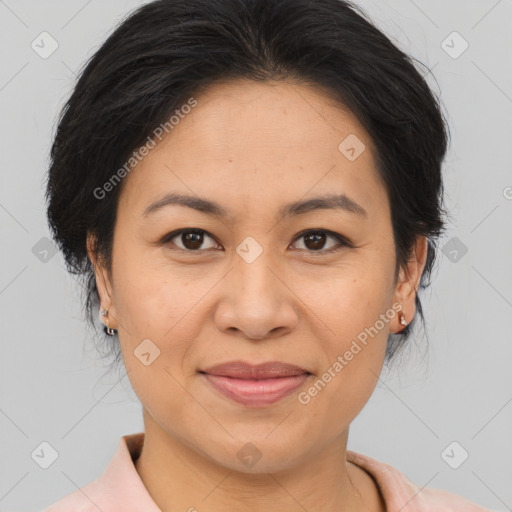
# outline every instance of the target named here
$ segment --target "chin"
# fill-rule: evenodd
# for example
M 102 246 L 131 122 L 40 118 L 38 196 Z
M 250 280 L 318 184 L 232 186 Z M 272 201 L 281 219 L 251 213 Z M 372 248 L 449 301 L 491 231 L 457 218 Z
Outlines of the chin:
M 226 439 L 222 442 L 212 441 L 209 447 L 221 445 L 225 448 L 221 452 L 209 453 L 208 446 L 201 446 L 202 453 L 207 453 L 215 463 L 229 470 L 249 474 L 257 474 L 272 473 L 289 470 L 304 462 L 305 450 L 310 450 L 300 439 L 281 435 L 273 439 L 254 436 L 243 436 Z M 297 446 L 301 449 L 299 453 Z

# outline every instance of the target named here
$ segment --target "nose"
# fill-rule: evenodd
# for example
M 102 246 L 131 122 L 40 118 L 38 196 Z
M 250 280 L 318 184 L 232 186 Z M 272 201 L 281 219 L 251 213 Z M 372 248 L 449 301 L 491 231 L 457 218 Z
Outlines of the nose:
M 222 283 L 223 289 L 221 298 L 215 312 L 215 321 L 218 328 L 226 334 L 237 334 L 248 339 L 257 341 L 282 336 L 294 330 L 299 322 L 298 309 L 295 303 L 298 299 L 293 292 L 293 283 L 286 282 L 288 278 L 263 251 L 256 261 L 249 263 L 240 258 L 224 278 Z

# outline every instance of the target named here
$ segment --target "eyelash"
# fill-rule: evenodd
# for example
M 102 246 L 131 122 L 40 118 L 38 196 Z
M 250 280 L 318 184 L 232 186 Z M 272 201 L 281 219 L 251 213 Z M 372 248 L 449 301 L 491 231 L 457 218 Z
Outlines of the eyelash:
M 294 242 L 310 234 L 325 234 L 336 239 L 338 241 L 339 245 L 326 250 L 321 249 L 317 251 L 305 249 L 298 249 L 316 255 L 322 255 L 334 253 L 344 248 L 353 248 L 354 246 L 347 238 L 334 232 L 323 229 L 309 229 L 301 232 L 294 238 Z M 184 233 L 204 234 L 213 239 L 217 243 L 218 243 L 213 236 L 206 231 L 198 228 L 187 228 L 174 231 L 164 236 L 160 241 L 159 245 L 168 245 L 171 241 L 171 240 Z M 217 250 L 212 248 L 204 250 L 199 249 L 197 250 L 184 249 L 176 246 L 171 249 L 191 254 L 205 252 L 209 250 Z

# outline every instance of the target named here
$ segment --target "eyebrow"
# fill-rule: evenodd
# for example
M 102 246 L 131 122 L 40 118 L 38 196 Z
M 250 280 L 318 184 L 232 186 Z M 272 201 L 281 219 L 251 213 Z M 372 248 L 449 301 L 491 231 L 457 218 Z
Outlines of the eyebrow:
M 343 194 L 330 194 L 305 200 L 298 201 L 287 204 L 281 207 L 278 212 L 277 220 L 281 220 L 288 217 L 304 214 L 315 210 L 326 209 L 340 210 L 355 214 L 364 217 L 368 217 L 367 211 L 360 205 L 352 199 Z M 143 212 L 143 216 L 146 217 L 158 211 L 167 206 L 184 206 L 218 218 L 226 218 L 229 212 L 217 203 L 207 199 L 189 195 L 176 193 L 169 193 L 160 199 L 148 205 Z

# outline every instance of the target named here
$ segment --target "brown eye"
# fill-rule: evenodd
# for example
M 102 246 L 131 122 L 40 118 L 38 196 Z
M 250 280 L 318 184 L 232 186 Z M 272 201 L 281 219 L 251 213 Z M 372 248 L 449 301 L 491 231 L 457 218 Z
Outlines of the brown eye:
M 186 252 L 205 252 L 209 249 L 215 249 L 220 248 L 213 237 L 203 230 L 194 228 L 177 230 L 168 234 L 159 242 L 163 245 L 173 245 L 176 250 L 180 250 Z M 299 249 L 304 250 L 310 253 L 316 253 L 323 254 L 337 251 L 345 247 L 353 247 L 350 241 L 344 237 L 336 233 L 325 230 L 309 230 L 299 234 L 295 240 L 303 242 L 304 247 L 298 247 Z M 333 240 L 337 242 L 326 247 L 326 244 L 329 239 Z M 210 239 L 210 245 L 205 247 L 204 244 Z
M 200 252 L 207 249 L 216 247 L 215 240 L 204 231 L 196 229 L 189 229 L 187 230 L 181 230 L 170 234 L 165 237 L 166 238 L 165 243 L 171 242 L 179 248 L 188 251 Z M 207 239 L 213 240 L 210 247 L 202 247 Z
M 317 250 L 322 249 L 325 243 L 326 238 L 327 238 L 325 234 L 321 233 L 312 233 L 304 236 L 304 238 L 306 247 L 313 250 Z
M 296 240 L 303 240 L 304 247 L 298 247 L 299 249 L 303 249 L 309 252 L 316 252 L 327 253 L 332 252 L 344 247 L 350 247 L 351 245 L 345 238 L 340 235 L 324 230 L 318 230 L 312 231 L 303 232 L 299 235 Z M 327 239 L 332 239 L 338 242 L 326 248 L 325 246 Z

